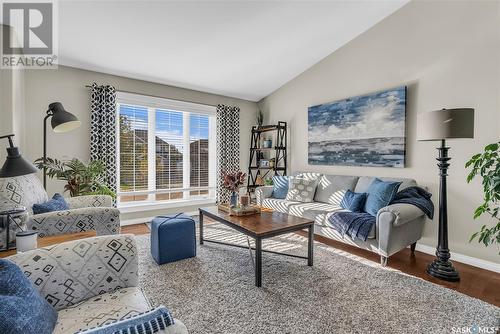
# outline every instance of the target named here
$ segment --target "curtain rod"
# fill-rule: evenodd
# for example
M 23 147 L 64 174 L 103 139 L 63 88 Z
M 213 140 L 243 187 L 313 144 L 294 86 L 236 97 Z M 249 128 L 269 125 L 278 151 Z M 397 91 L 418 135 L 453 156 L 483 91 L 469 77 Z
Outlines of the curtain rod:
M 215 105 L 203 103 L 196 102 L 183 100 L 170 98 L 169 97 L 159 96 L 134 92 L 129 91 L 121 90 L 116 89 L 117 92 L 127 93 L 141 95 L 154 98 L 158 98 L 167 99 L 175 101 L 191 103 L 195 103 L 197 104 L 209 106 L 213 107 L 217 107 L 217 105 Z M 92 88 L 92 86 L 90 85 L 85 85 L 86 88 Z

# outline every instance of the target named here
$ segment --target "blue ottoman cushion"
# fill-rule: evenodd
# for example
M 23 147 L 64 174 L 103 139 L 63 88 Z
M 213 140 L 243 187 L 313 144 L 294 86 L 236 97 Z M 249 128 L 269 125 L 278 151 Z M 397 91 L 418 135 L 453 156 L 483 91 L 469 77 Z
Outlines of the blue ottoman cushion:
M 155 217 L 152 221 L 151 226 L 151 252 L 152 256 L 158 264 L 162 264 L 176 261 L 196 256 L 196 247 L 195 222 L 189 215 L 181 214 L 162 216 Z

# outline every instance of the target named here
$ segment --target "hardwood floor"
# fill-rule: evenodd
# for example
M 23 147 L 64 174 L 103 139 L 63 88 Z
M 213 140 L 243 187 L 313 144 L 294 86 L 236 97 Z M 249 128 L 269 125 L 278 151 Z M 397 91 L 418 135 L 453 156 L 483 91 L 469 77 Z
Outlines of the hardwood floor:
M 454 261 L 454 265 L 460 274 L 461 280 L 458 282 L 445 282 L 430 276 L 426 274 L 426 266 L 432 261 L 434 257 L 430 255 L 416 251 L 413 255 L 409 249 L 406 249 L 390 257 L 387 266 L 399 270 L 403 272 L 460 292 L 465 294 L 482 300 L 500 307 L 500 274 Z M 330 239 L 320 236 L 315 236 L 315 240 L 335 248 L 358 256 L 379 263 L 379 257 L 377 254 Z M 129 233 L 137 235 L 148 234 L 150 231 L 146 224 L 136 224 L 122 227 L 122 233 Z M 307 232 L 298 232 L 303 236 L 307 237 Z

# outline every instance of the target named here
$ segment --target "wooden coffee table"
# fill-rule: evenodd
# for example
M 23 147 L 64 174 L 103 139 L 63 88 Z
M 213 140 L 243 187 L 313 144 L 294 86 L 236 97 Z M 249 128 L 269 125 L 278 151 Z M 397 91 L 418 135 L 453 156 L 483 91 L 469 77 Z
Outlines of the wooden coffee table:
M 307 259 L 308 266 L 313 266 L 313 251 L 314 221 L 274 211 L 263 211 L 259 214 L 247 216 L 232 216 L 216 207 L 199 208 L 199 228 L 200 234 L 199 241 L 201 246 L 205 242 L 209 242 L 244 248 L 244 246 L 204 239 L 203 234 L 203 220 L 205 216 L 230 227 L 238 231 L 255 240 L 255 248 L 250 248 L 255 250 L 255 285 L 260 288 L 262 284 L 262 253 L 265 252 L 299 258 Z M 308 257 L 276 252 L 262 249 L 262 240 L 284 234 L 301 230 L 308 229 Z
M 56 235 L 44 237 L 42 238 L 38 237 L 37 242 L 37 248 L 41 248 L 50 246 L 64 242 L 82 239 L 96 236 L 96 232 L 94 229 L 93 231 L 89 231 L 73 233 Z M 8 257 L 17 253 L 15 248 L 10 250 L 0 252 L 0 258 Z

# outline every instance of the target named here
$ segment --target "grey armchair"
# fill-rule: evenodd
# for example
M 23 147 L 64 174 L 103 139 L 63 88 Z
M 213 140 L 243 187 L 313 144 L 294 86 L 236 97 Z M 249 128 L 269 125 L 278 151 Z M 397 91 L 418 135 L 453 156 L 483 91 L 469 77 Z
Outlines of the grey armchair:
M 38 231 L 41 237 L 53 235 L 80 232 L 84 231 L 95 230 L 97 235 L 119 234 L 120 229 L 120 211 L 112 206 L 112 197 L 105 195 L 93 195 L 70 198 L 66 199 L 71 209 L 34 215 L 32 209 L 33 205 L 46 202 L 48 200 L 48 196 L 39 180 L 34 174 L 29 175 L 12 178 L 0 179 L 0 209 L 5 209 L 23 206 L 28 210 L 29 215 L 28 228 Z

